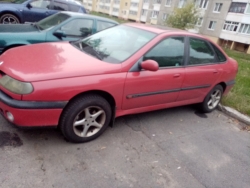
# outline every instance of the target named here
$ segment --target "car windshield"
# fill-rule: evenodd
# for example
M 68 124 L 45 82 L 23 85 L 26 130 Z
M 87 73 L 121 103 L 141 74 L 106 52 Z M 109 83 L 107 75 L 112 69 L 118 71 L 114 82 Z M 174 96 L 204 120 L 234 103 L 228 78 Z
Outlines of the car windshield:
M 66 14 L 60 13 L 56 14 L 55 14 L 44 19 L 38 22 L 36 25 L 40 30 L 45 30 L 49 28 L 53 27 L 63 22 L 69 18 L 70 16 Z
M 10 3 L 21 4 L 27 1 L 28 0 L 13 0 L 9 2 L 12 2 Z
M 87 38 L 71 43 L 75 46 L 84 52 L 93 56 L 103 61 L 110 63 L 115 63 L 117 64 L 122 62 L 131 56 L 143 46 L 157 35 L 154 33 L 124 25 L 113 27 L 109 29 L 104 30 Z

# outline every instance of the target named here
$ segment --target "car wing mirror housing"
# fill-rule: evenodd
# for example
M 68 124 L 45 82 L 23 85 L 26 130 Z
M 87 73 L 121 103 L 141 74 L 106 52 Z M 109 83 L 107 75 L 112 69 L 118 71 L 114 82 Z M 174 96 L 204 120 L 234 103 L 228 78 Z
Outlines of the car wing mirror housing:
M 142 69 L 150 71 L 157 71 L 159 68 L 159 66 L 157 62 L 153 60 L 146 60 L 142 62 L 141 63 L 140 65 L 141 69 Z
M 61 30 L 58 30 L 56 31 L 52 34 L 60 39 L 63 37 L 67 37 L 66 36 L 65 32 Z

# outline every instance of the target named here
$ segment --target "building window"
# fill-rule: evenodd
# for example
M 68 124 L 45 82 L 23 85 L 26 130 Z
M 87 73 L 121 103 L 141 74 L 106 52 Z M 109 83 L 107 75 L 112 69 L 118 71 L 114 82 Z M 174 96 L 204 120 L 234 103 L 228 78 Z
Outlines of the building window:
M 124 16 L 126 13 L 126 11 L 124 11 Z
M 127 2 L 126 1 L 125 6 L 127 6 Z
M 142 12 L 142 16 L 147 16 L 148 10 L 143 9 Z
M 138 3 L 131 2 L 130 6 L 133 7 L 138 7 Z
M 163 14 L 162 20 L 163 18 L 163 20 L 167 20 L 168 16 L 168 14 L 164 13 Z
M 159 11 L 152 11 L 152 16 L 150 17 L 154 18 L 157 18 L 159 14 Z
M 203 18 L 201 17 L 199 17 L 196 23 L 197 26 L 201 26 L 203 22 Z
M 149 3 L 149 0 L 145 0 L 142 2 L 146 3 Z
M 223 4 L 221 3 L 215 3 L 214 12 L 220 12 Z
M 249 3 L 245 13 L 248 14 L 250 14 L 250 5 Z
M 179 0 L 178 8 L 182 8 L 186 3 L 186 0 Z
M 105 2 L 108 3 L 110 3 L 110 0 L 106 0 Z
M 194 3 L 197 8 L 206 9 L 208 5 L 208 3 L 210 1 L 206 0 L 194 0 Z
M 239 30 L 239 33 L 248 34 L 250 34 L 250 24 L 241 24 L 241 26 Z
M 213 30 L 214 30 L 216 25 L 216 21 L 210 21 L 208 28 L 208 29 Z
M 244 13 L 246 8 L 247 3 L 244 3 L 232 2 L 230 7 L 229 12 L 238 13 Z
M 113 8 L 113 12 L 119 12 L 119 9 L 117 8 Z
M 235 32 L 237 31 L 239 24 L 239 22 L 237 22 L 225 21 L 225 23 L 223 27 L 223 30 Z
M 130 9 L 129 14 L 132 15 L 137 15 L 137 11 L 131 11 Z
M 114 0 L 114 4 L 120 4 L 120 0 Z
M 171 0 L 166 0 L 166 4 L 164 5 L 168 6 L 171 6 Z
M 161 4 L 161 0 L 154 0 L 153 3 L 154 4 Z

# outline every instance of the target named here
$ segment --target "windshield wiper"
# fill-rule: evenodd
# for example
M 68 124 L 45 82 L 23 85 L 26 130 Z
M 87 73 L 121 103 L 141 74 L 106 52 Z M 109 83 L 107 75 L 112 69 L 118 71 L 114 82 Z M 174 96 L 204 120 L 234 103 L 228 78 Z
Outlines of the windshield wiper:
M 85 43 L 79 42 L 78 43 L 74 43 L 75 46 L 76 44 L 78 48 L 82 51 L 86 53 L 99 59 L 100 60 L 104 59 L 103 58 L 102 55 L 100 55 L 96 50 L 95 51 L 93 47 Z

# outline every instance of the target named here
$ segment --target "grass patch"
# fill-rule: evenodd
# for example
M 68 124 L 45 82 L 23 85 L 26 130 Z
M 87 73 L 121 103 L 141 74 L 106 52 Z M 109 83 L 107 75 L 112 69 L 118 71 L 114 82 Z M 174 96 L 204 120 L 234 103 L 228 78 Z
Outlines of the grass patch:
M 90 14 L 97 16 L 108 18 L 118 22 L 119 23 L 121 23 L 119 24 L 130 22 L 127 20 L 125 20 L 112 16 L 102 13 L 91 11 Z
M 225 52 L 231 57 L 238 61 L 239 70 L 236 79 L 236 83 L 233 88 L 228 94 L 229 95 L 224 96 L 222 100 L 222 104 L 233 108 L 245 114 L 250 116 L 250 54 L 247 54 L 230 50 L 226 49 Z

